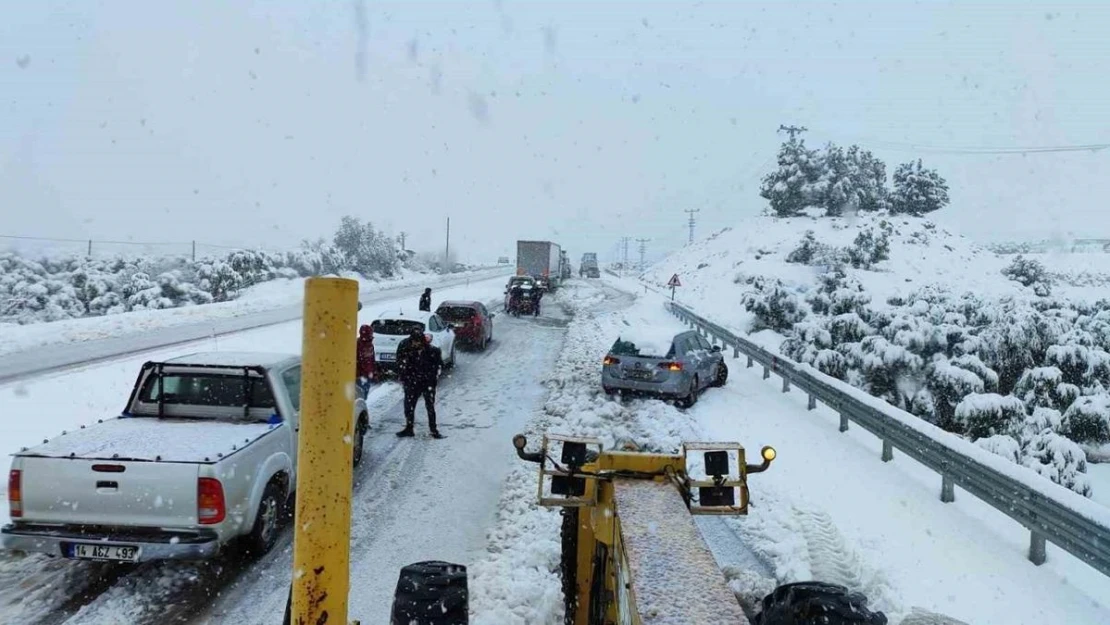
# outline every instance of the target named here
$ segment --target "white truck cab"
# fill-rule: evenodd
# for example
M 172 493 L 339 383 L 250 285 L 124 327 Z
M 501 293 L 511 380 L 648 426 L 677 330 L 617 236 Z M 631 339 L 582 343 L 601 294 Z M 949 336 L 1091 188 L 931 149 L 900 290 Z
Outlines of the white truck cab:
M 243 537 L 250 552 L 260 554 L 270 549 L 277 538 L 281 510 L 289 501 L 297 480 L 297 438 L 300 420 L 300 357 L 286 353 L 198 353 L 166 361 L 144 363 L 122 415 L 70 432 L 14 455 L 9 476 L 10 524 L 0 528 L 0 545 L 7 549 L 81 559 L 133 562 L 163 559 L 203 559 L 215 556 L 226 543 Z M 359 465 L 368 424 L 367 405 L 355 394 L 353 432 L 335 443 Z

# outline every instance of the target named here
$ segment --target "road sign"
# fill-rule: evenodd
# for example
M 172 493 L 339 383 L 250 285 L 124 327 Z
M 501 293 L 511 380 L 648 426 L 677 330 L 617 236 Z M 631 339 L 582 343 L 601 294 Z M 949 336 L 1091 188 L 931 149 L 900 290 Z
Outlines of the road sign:
M 671 298 L 673 302 L 675 299 L 675 288 L 682 285 L 676 272 L 672 277 L 667 284 L 671 289 Z

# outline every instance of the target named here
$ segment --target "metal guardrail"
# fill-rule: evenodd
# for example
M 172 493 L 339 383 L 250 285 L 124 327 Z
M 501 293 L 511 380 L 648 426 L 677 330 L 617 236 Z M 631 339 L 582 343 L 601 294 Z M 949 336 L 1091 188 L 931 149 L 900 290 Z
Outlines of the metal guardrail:
M 774 373 L 782 378 L 782 391 L 787 392 L 793 386 L 809 394 L 809 410 L 820 401 L 840 414 L 840 432 L 847 431 L 851 420 L 882 440 L 882 461 L 891 461 L 895 448 L 941 475 L 941 502 L 955 501 L 954 486 L 958 486 L 1030 530 L 1029 560 L 1040 566 L 1046 559 L 1046 541 L 1053 543 L 1105 575 L 1110 575 L 1110 510 L 1105 515 L 1090 513 L 1090 506 L 1097 506 L 1082 496 L 1062 488 L 1037 490 L 971 456 L 977 447 L 938 428 L 936 437 L 925 432 L 931 427 L 911 426 L 906 420 L 917 418 L 892 406 L 879 407 L 852 394 L 859 391 L 840 381 L 802 369 L 800 365 L 775 354 L 699 316 L 681 304 L 666 302 L 667 310 L 706 336 L 733 348 L 735 357 L 746 354 L 748 368 L 757 363 L 764 367 L 764 380 Z M 1029 471 L 1033 479 L 1044 479 Z M 959 448 L 966 445 L 964 454 Z

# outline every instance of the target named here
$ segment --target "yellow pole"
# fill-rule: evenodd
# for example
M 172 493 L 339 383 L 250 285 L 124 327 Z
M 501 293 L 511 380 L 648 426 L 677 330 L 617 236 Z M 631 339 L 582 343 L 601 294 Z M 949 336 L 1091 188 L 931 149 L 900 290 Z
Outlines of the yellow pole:
M 308 278 L 305 284 L 301 410 L 298 452 L 291 622 L 296 625 L 323 623 L 346 625 L 349 584 L 350 497 L 352 488 L 352 450 L 355 359 L 354 328 L 357 323 L 358 283 L 354 280 L 335 278 Z

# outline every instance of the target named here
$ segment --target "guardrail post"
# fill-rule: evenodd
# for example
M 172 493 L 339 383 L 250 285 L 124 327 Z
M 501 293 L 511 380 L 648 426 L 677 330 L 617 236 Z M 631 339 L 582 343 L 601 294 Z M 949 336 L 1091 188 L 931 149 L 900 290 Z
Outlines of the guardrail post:
M 955 501 L 954 490 L 954 484 L 950 477 L 946 475 L 942 475 L 941 501 L 945 503 L 950 503 Z
M 881 458 L 883 462 L 888 462 L 893 460 L 893 447 L 890 441 L 886 440 L 883 440 L 882 445 L 882 454 Z
M 764 366 L 763 379 L 769 379 L 771 375 L 770 367 Z
M 738 343 L 733 346 L 733 357 L 734 359 L 739 358 L 740 354 L 739 344 Z
M 845 413 L 841 412 L 839 415 L 839 432 L 847 432 L 849 428 L 849 421 L 848 417 Z
M 1035 531 L 1031 531 L 1031 536 L 1029 552 L 1029 560 L 1038 566 L 1044 564 L 1046 560 L 1046 540 L 1045 536 Z
M 751 368 L 754 366 L 754 362 L 752 356 L 748 354 L 746 366 L 747 368 Z
M 785 393 L 790 391 L 790 383 L 788 378 L 784 377 L 782 379 L 782 392 Z
M 814 395 L 809 395 L 807 409 L 811 411 L 816 409 L 816 399 Z

